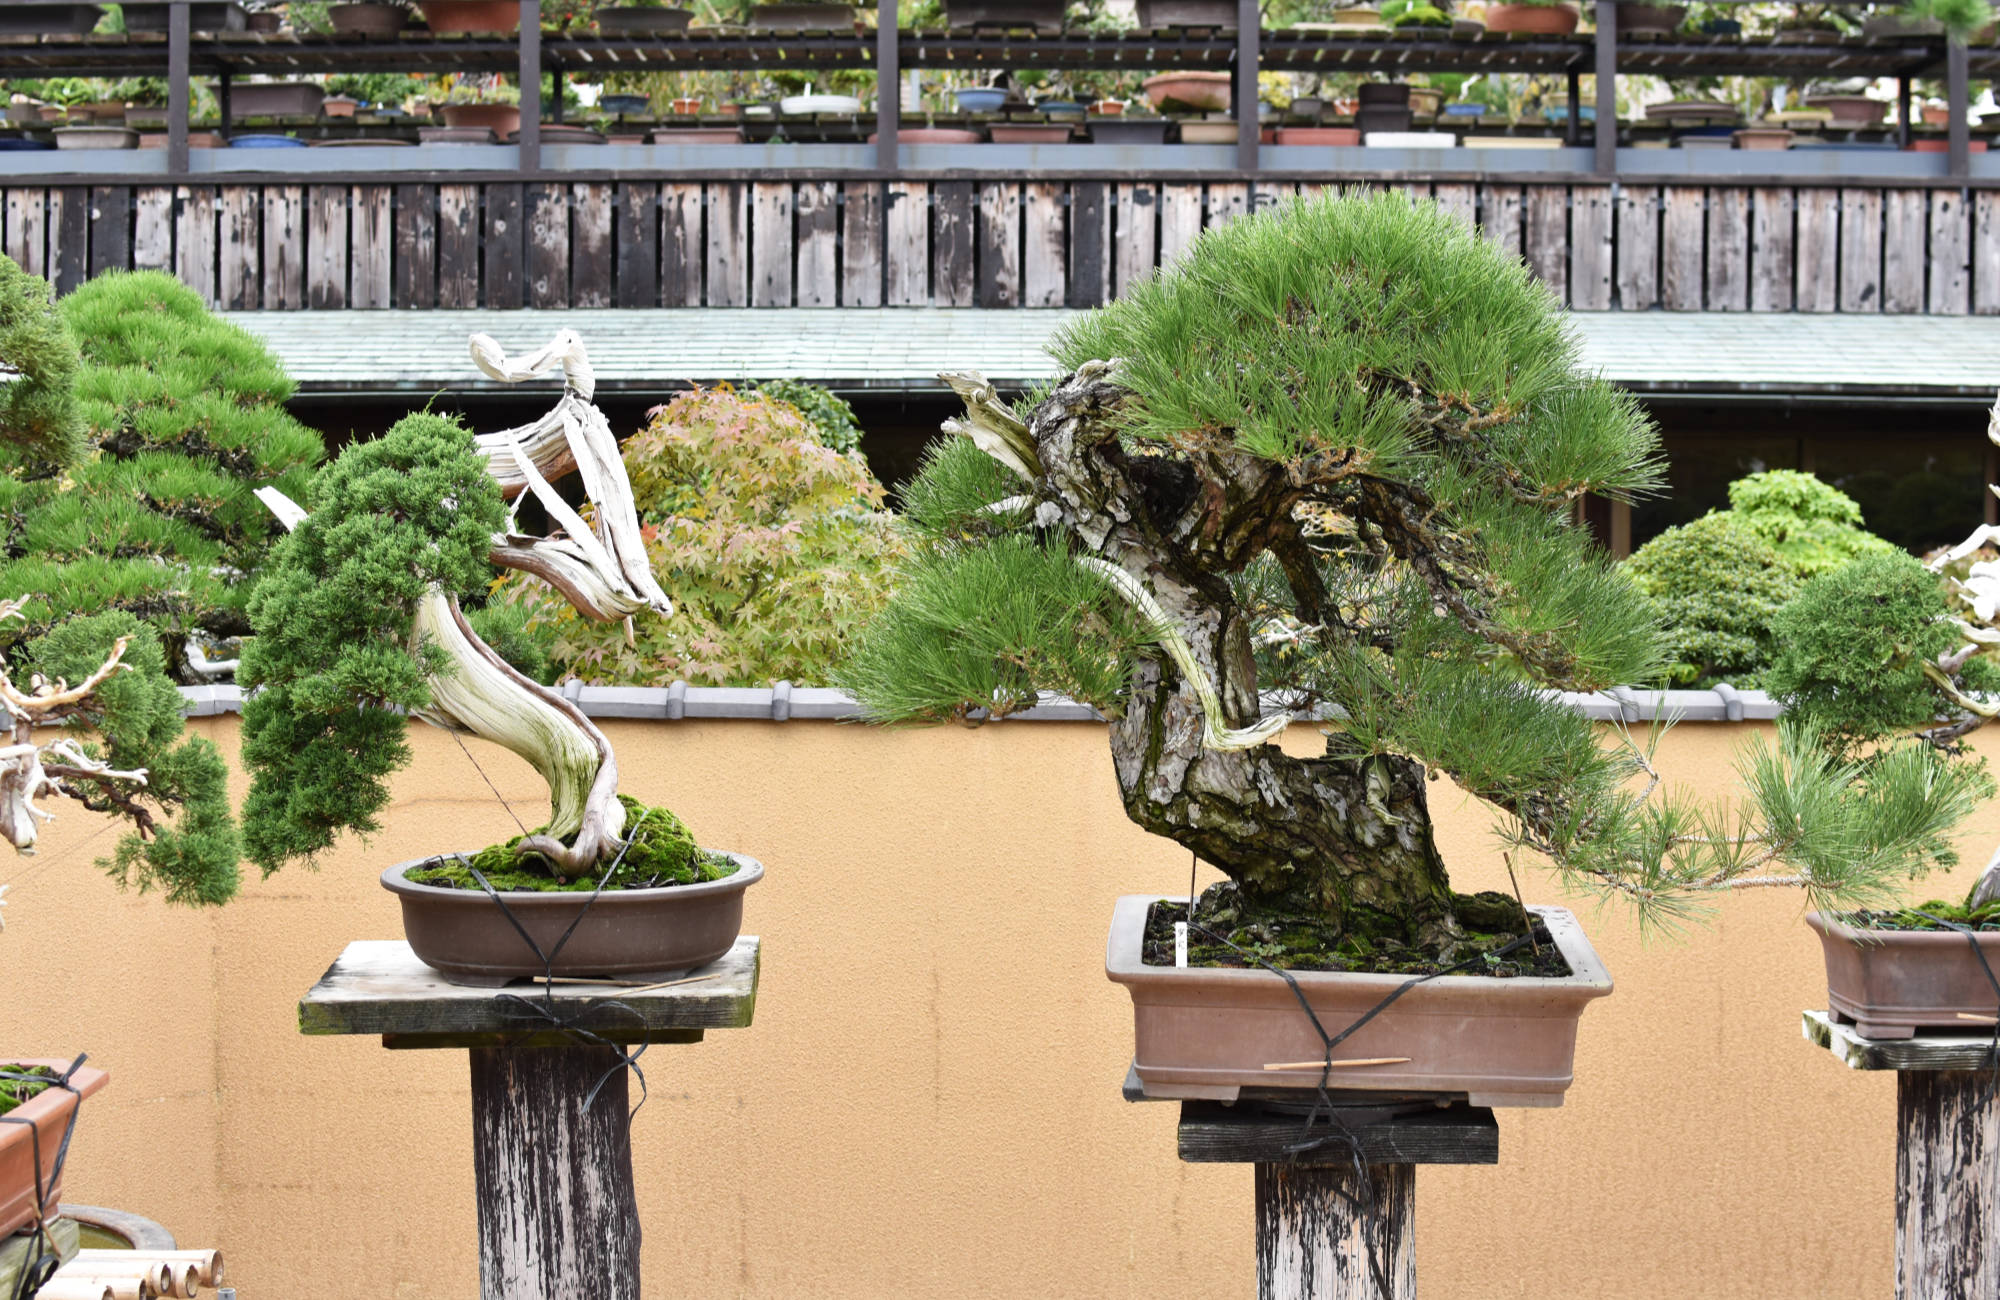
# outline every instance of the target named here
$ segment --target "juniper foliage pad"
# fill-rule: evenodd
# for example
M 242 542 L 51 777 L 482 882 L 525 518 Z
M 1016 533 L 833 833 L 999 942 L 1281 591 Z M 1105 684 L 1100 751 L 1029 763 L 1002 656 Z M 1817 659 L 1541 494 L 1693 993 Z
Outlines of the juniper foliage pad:
M 52 290 L 46 281 L 27 273 L 6 256 L 0 254 L 0 441 L 56 465 L 70 465 L 83 454 L 84 430 L 76 405 L 74 387 L 79 361 L 78 347 L 52 305 Z

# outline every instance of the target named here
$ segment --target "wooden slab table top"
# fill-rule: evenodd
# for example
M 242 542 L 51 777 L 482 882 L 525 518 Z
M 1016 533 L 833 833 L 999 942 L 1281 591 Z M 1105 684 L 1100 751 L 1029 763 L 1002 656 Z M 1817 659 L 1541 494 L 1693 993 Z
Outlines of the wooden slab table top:
M 1852 1026 L 1832 1021 L 1827 1012 L 1810 1010 L 1802 1013 L 1802 1030 L 1805 1040 L 1826 1049 L 1850 1069 L 1873 1071 L 1980 1071 L 1995 1068 L 1995 1027 L 1969 1022 L 1963 1031 L 1930 1031 L 1905 1039 L 1870 1039 L 1857 1034 Z
M 300 1033 L 310 1035 L 380 1035 L 388 1048 L 444 1048 L 558 1046 L 577 1041 L 560 1026 L 584 1031 L 613 1044 L 700 1042 L 707 1029 L 748 1028 L 753 1018 L 760 964 L 760 938 L 740 936 L 731 951 L 710 965 L 661 984 L 634 987 L 610 983 L 522 983 L 502 989 L 455 986 L 418 959 L 404 940 L 352 941 L 298 1004 Z

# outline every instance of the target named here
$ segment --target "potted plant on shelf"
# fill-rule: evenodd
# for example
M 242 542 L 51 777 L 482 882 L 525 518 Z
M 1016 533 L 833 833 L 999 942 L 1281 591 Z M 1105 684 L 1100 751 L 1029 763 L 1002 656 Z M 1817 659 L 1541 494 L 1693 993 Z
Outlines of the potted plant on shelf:
M 437 855 L 388 868 L 381 879 L 401 900 L 406 934 L 416 955 L 455 982 L 495 985 L 522 976 L 638 976 L 698 967 L 727 951 L 739 932 L 743 892 L 763 874 L 754 860 L 704 851 L 674 815 L 622 795 L 610 743 L 575 703 L 518 672 L 476 633 L 459 600 L 489 587 L 494 565 L 544 578 L 584 617 L 609 622 L 670 614 L 672 606 L 653 578 L 616 439 L 591 401 L 595 382 L 579 338 L 567 330 L 530 358 L 510 358 L 488 337 L 473 336 L 474 359 L 490 378 L 513 383 L 561 366 L 567 385 L 557 407 L 535 425 L 477 438 L 453 420 L 427 413 L 408 416 L 380 440 L 352 445 L 315 478 L 303 508 L 272 492 L 264 498 L 291 527 L 251 603 L 256 636 L 247 644 L 239 680 L 256 689 L 244 706 L 244 756 L 254 780 L 243 811 L 247 852 L 266 870 L 324 853 L 343 832 L 373 833 L 389 797 L 384 778 L 407 762 L 406 716 L 497 743 L 524 757 L 550 785 L 550 821 L 499 846 L 440 844 Z M 567 536 L 531 537 L 514 532 L 506 500 L 530 492 Z M 593 506 L 589 523 L 549 486 L 549 476 L 578 469 Z
M 622 0 L 621 4 L 598 4 L 593 17 L 599 32 L 609 35 L 653 35 L 687 30 L 695 16 L 692 10 L 671 5 L 664 0 Z
M 417 0 L 418 7 L 430 31 L 435 34 L 465 34 L 512 35 L 519 31 L 521 8 L 517 0 Z
M 450 129 L 490 129 L 501 139 L 520 129 L 519 90 L 494 80 L 489 84 L 461 79 L 449 89 L 442 100 L 433 100 L 433 106 Z
M 1490 3 L 1485 7 L 1484 26 L 1489 32 L 1543 35 L 1566 35 L 1574 32 L 1580 20 L 1580 10 L 1574 5 L 1558 0 L 1512 0 L 1508 3 Z
M 392 36 L 402 31 L 408 23 L 408 8 L 401 0 L 367 0 L 359 3 L 340 3 L 328 5 L 325 16 L 335 32 L 346 35 L 375 36 Z
M 958 29 L 982 27 L 1031 28 L 1046 32 L 1063 31 L 1067 0 L 943 0 L 948 27 Z
M 1649 491 L 1660 472 L 1656 432 L 1632 399 L 1585 371 L 1556 301 L 1524 268 L 1439 209 L 1384 195 L 1301 200 L 1206 232 L 1178 264 L 1062 330 L 1052 346 L 1064 376 L 1017 412 L 975 374 L 945 376 L 968 404 L 904 495 L 916 554 L 843 675 L 868 716 L 883 721 L 983 720 L 1031 708 L 1055 690 L 1107 714 L 1114 770 L 1127 815 L 1228 876 L 1198 899 L 1129 896 L 1115 910 L 1106 968 L 1134 997 L 1139 1083 L 1151 1095 L 1229 1099 L 1248 1086 L 1469 1094 L 1475 1104 L 1557 1104 L 1570 1080 L 1576 1018 L 1611 982 L 1568 911 L 1454 892 L 1432 832 L 1428 787 L 1444 774 L 1500 812 L 1504 848 L 1543 854 L 1566 882 L 1629 898 L 1649 919 L 1673 919 L 1708 892 L 1781 883 L 1760 871 L 1770 826 L 1729 827 L 1660 784 L 1643 745 L 1593 724 L 1555 694 L 1649 678 L 1661 649 L 1652 610 L 1570 517 L 1577 498 Z M 1896 828 L 1936 830 L 1964 811 L 1966 788 L 1926 759 Z M 1816 897 L 1861 895 L 1910 861 L 1884 852 L 1841 877 L 1806 881 Z M 1284 966 L 1329 1035 L 1380 1009 L 1340 1050 L 1360 1062 L 1342 1069 L 1273 966 Z M 1782 766 L 1768 781 L 1808 802 L 1838 794 L 1823 771 Z M 1274 743 L 1296 718 L 1324 723 L 1318 753 Z M 1192 922 L 1186 967 L 1176 964 L 1174 923 Z
M 1621 38 L 1628 34 L 1664 34 L 1679 30 L 1686 18 L 1689 6 L 1685 3 L 1672 3 L 1667 0 L 1615 0 L 1617 33 Z
M 1234 0 L 1136 0 L 1136 16 L 1140 28 L 1150 30 L 1173 28 L 1210 28 L 1218 30 L 1235 30 L 1238 24 L 1238 6 Z

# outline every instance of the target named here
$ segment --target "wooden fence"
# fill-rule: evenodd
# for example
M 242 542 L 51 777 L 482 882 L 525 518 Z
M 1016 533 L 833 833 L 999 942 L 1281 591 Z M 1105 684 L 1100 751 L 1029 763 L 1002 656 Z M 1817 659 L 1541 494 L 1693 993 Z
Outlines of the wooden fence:
M 294 183 L 6 188 L 0 201 L 0 249 L 65 290 L 106 269 L 153 268 L 172 271 L 223 309 L 902 306 L 1037 307 L 1098 305 L 1182 250 L 1205 228 L 1322 185 L 1002 179 L 895 181 L 771 179 L 686 182 L 644 180 L 375 184 Z M 1563 183 L 1407 183 L 1395 187 L 1438 202 L 1520 256 L 1576 309 L 2000 314 L 2000 190 L 1866 186 Z

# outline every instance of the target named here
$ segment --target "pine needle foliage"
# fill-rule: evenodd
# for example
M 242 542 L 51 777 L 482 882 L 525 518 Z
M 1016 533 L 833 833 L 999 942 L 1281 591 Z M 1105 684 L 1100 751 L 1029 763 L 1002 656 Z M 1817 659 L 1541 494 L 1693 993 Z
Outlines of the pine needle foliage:
M 419 601 L 433 585 L 453 595 L 481 591 L 490 578 L 490 538 L 504 526 L 506 509 L 468 430 L 452 418 L 426 413 L 404 417 L 380 440 L 351 446 L 313 478 L 306 499 L 308 517 L 275 545 L 248 611 L 256 634 L 246 645 L 238 680 L 256 691 L 245 699 L 243 759 L 254 779 L 242 813 L 248 854 L 267 874 L 294 858 L 310 861 L 329 849 L 343 830 L 372 834 L 389 797 L 385 778 L 409 762 L 404 713 L 430 703 L 427 676 L 449 670 L 443 651 L 431 644 L 410 645 L 410 628 Z
M 172 669 L 180 674 L 184 638 L 197 628 L 220 638 L 247 634 L 247 593 L 278 528 L 252 491 L 273 484 L 295 498 L 323 453 L 321 439 L 284 411 L 294 387 L 268 349 L 250 334 L 213 316 L 193 292 L 162 272 L 101 275 L 60 301 L 58 310 L 82 349 L 75 394 L 90 452 L 64 473 L 42 448 L 15 453 L 0 491 L 9 559 L 0 566 L 0 590 L 37 593 L 14 637 L 42 631 L 67 614 L 117 608 L 137 613 L 159 632 Z
M 52 290 L 46 281 L 27 273 L 6 256 L 0 254 L 0 440 L 59 467 L 73 464 L 84 452 L 84 428 L 76 407 L 74 387 L 79 358 L 77 345 L 52 306 Z

